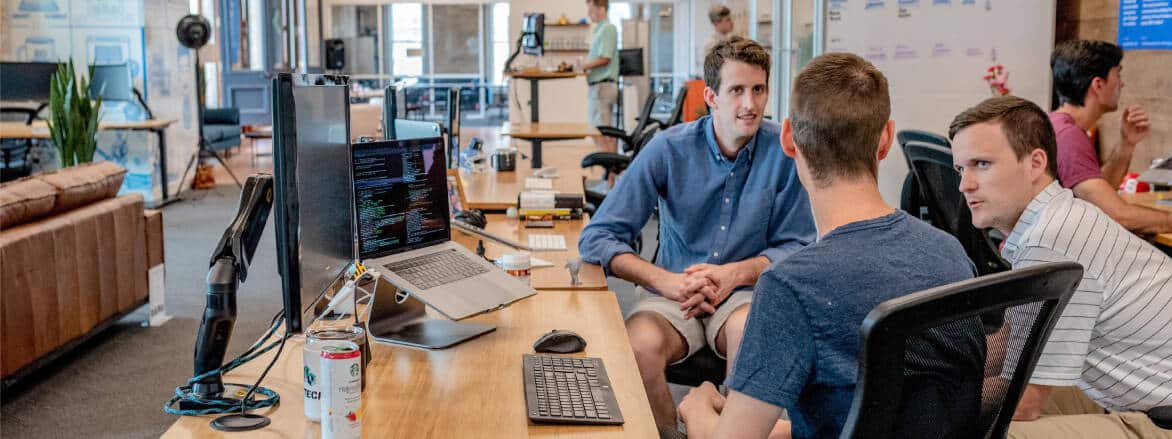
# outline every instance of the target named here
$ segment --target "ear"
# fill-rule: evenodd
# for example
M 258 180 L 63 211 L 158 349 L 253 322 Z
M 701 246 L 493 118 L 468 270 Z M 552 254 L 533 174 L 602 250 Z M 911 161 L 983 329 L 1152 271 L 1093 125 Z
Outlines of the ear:
M 797 152 L 795 144 L 792 137 L 792 127 L 790 119 L 788 118 L 783 120 L 782 126 L 781 139 L 780 139 L 783 152 L 787 157 L 796 159 Z
M 714 110 L 718 109 L 718 105 L 716 104 L 716 100 L 717 92 L 709 86 L 706 86 L 703 93 L 704 101 L 710 108 Z
M 877 161 L 881 161 L 884 160 L 890 151 L 894 137 L 894 128 L 895 124 L 894 121 L 889 119 L 886 123 L 881 134 L 877 152 Z
M 1087 90 L 1088 98 L 1092 92 L 1096 94 L 1096 97 L 1106 86 L 1107 78 L 1097 77 L 1093 77 L 1092 81 Z
M 1031 181 L 1036 181 L 1040 178 L 1048 173 L 1049 162 L 1049 158 L 1046 153 L 1042 148 L 1033 148 L 1026 159 L 1029 159 L 1029 176 Z

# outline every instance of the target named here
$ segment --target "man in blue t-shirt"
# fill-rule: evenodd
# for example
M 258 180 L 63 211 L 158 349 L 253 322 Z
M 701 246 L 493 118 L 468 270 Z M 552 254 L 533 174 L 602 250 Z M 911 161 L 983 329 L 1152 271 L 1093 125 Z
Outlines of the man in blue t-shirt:
M 819 235 L 818 241 L 773 264 L 759 279 L 735 365 L 726 383 L 731 392 L 725 400 L 709 382 L 691 391 L 678 408 L 691 437 L 764 437 L 768 435 L 821 438 L 838 436 L 850 410 L 858 375 L 859 329 L 866 314 L 886 300 L 973 277 L 975 269 L 956 239 L 884 203 L 877 185 L 878 162 L 888 154 L 894 136 L 886 78 L 873 65 L 855 55 L 838 53 L 817 57 L 795 79 L 790 118 L 784 122 L 781 140 L 785 155 L 795 158 L 799 178 L 809 195 Z M 933 407 L 933 412 L 901 417 L 898 437 L 954 437 L 963 430 L 963 420 L 978 418 L 985 353 L 984 336 L 976 319 L 946 333 L 930 335 L 910 354 L 905 375 L 917 377 L 904 386 L 916 407 Z M 783 408 L 788 410 L 791 422 L 777 422 Z M 958 422 L 932 423 L 940 418 Z

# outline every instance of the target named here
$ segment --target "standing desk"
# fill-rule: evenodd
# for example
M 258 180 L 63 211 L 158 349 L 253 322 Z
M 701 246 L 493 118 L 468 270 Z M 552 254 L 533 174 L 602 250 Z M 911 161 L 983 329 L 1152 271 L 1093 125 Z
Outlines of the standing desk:
M 529 251 L 532 257 L 539 258 L 553 263 L 554 267 L 534 268 L 530 277 L 530 285 L 536 290 L 563 290 L 572 289 L 607 290 L 606 275 L 599 265 L 582 263 L 579 272 L 580 285 L 572 285 L 568 270 L 564 266 L 568 260 L 579 257 L 577 243 L 581 231 L 588 222 L 588 218 L 576 220 L 556 220 L 554 229 L 529 229 L 524 227 L 524 221 L 517 219 L 511 219 L 502 214 L 486 214 L 487 224 L 485 229 L 492 234 L 515 241 L 522 244 L 527 244 L 529 234 L 552 234 L 561 235 L 565 238 L 567 250 L 561 251 Z M 503 253 L 517 250 L 503 244 L 453 228 L 452 240 L 475 252 L 477 242 L 483 240 L 485 247 L 485 256 L 494 260 Z
M 503 128 L 501 135 L 527 141 L 532 144 L 531 164 L 532 168 L 542 168 L 542 163 L 543 141 L 575 140 L 602 135 L 598 129 L 586 123 L 566 122 L 531 122 L 525 123 L 506 124 Z
M 166 142 L 165 129 L 178 120 L 176 119 L 152 119 L 141 121 L 113 122 L 101 122 L 98 130 L 115 130 L 148 131 L 157 134 L 158 144 L 161 188 L 162 200 L 153 207 L 157 207 L 173 201 L 169 196 L 168 189 Z M 50 139 L 48 124 L 44 121 L 35 121 L 30 125 L 19 122 L 0 122 L 0 139 Z
M 530 122 L 536 123 L 539 122 L 539 81 L 544 80 L 572 78 L 579 76 L 586 76 L 581 72 L 550 72 L 538 69 L 527 69 L 513 72 L 507 72 L 506 74 L 515 79 L 519 79 L 528 80 L 530 85 Z
M 608 291 L 544 291 L 502 309 L 465 320 L 497 325 L 496 331 L 443 350 L 426 350 L 372 343 L 372 360 L 367 371 L 362 413 L 363 436 L 385 438 L 447 438 L 464 437 L 487 438 L 560 437 L 654 438 L 658 435 L 615 295 Z M 532 342 L 551 329 L 569 329 L 583 336 L 589 344 L 584 352 L 570 355 L 602 358 L 626 424 L 620 426 L 541 425 L 528 422 L 522 378 L 522 354 L 532 353 Z M 283 353 L 262 384 L 278 392 L 283 397 L 279 406 L 254 412 L 270 417 L 272 425 L 260 430 L 242 434 L 213 431 L 208 423 L 213 417 L 180 417 L 162 437 L 167 438 L 199 438 L 244 437 L 287 438 L 320 437 L 320 425 L 307 420 L 303 414 L 302 353 L 303 335 L 287 340 Z M 276 348 L 224 377 L 228 382 L 253 382 L 275 354 Z
M 1125 200 L 1130 203 L 1168 212 L 1172 212 L 1172 204 L 1161 204 L 1156 201 L 1161 200 L 1172 200 L 1172 192 L 1145 192 L 1147 193 L 1127 194 L 1120 194 Z M 1172 247 L 1172 232 L 1157 235 L 1150 240 L 1163 246 Z

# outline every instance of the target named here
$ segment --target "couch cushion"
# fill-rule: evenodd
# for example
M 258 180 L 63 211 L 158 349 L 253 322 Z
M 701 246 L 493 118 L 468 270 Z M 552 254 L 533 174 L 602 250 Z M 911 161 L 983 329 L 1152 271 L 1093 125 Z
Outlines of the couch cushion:
M 0 229 L 5 229 L 32 221 L 52 213 L 58 191 L 55 187 L 38 179 L 29 177 L 0 185 Z
M 65 212 L 98 201 L 114 197 L 120 188 L 127 170 L 107 160 L 74 166 L 56 172 L 35 177 L 55 187 L 59 190 L 53 209 L 54 213 Z

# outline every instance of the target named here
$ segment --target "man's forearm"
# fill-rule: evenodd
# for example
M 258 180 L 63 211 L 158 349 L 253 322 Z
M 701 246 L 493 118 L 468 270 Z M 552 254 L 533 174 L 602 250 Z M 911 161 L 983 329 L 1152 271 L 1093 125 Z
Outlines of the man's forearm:
M 655 265 L 632 253 L 623 253 L 612 258 L 609 264 L 610 270 L 615 276 L 641 286 L 654 290 L 655 281 L 660 278 L 669 273 L 662 268 Z
M 1134 152 L 1135 146 L 1131 145 L 1127 145 L 1124 141 L 1120 141 L 1105 160 L 1101 167 L 1101 171 L 1104 177 L 1114 188 L 1118 188 L 1129 169 Z
M 589 70 L 592 69 L 604 66 L 610 63 L 610 58 L 596 58 L 595 59 L 589 60 L 583 64 L 583 69 Z

